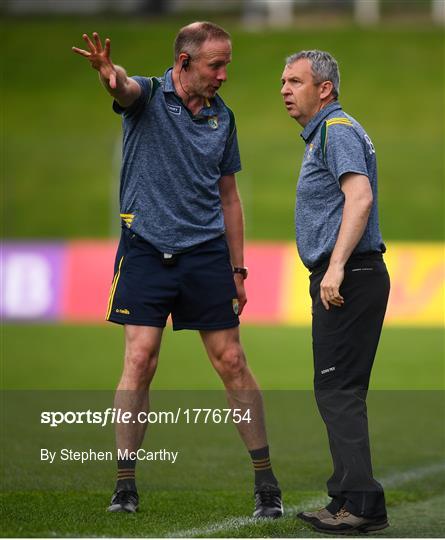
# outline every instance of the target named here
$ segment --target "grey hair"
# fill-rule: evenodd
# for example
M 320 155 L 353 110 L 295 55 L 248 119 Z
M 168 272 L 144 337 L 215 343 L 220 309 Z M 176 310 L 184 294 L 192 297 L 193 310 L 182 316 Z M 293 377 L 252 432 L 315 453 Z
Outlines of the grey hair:
M 289 66 L 293 64 L 298 60 L 303 59 L 308 59 L 311 63 L 312 72 L 315 82 L 318 83 L 326 81 L 331 81 L 333 85 L 333 96 L 338 99 L 340 88 L 340 75 L 337 61 L 335 59 L 332 55 L 327 52 L 318 50 L 303 50 L 286 58 L 286 65 Z

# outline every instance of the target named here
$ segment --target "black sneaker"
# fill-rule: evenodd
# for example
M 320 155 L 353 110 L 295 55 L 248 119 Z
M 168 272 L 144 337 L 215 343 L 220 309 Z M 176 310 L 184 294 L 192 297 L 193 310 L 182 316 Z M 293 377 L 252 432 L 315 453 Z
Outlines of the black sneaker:
M 138 509 L 139 498 L 137 492 L 133 491 L 122 490 L 114 493 L 112 497 L 110 506 L 108 507 L 107 511 L 112 512 L 122 512 L 133 513 L 137 511 Z
M 281 491 L 277 486 L 270 484 L 262 484 L 259 486 L 255 487 L 254 493 L 255 501 L 255 510 L 252 517 L 259 518 L 280 518 L 283 514 L 283 508 L 281 498 Z

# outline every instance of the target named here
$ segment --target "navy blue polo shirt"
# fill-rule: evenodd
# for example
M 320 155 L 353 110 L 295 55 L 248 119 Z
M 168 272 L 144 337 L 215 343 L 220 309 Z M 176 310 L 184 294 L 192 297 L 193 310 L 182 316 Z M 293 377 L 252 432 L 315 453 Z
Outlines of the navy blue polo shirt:
M 296 226 L 296 238 L 299 254 L 305 266 L 311 269 L 330 257 L 335 245 L 341 223 L 344 204 L 344 195 L 341 189 L 340 180 L 345 173 L 356 173 L 367 176 L 371 185 L 373 196 L 373 203 L 365 230 L 353 253 L 376 252 L 384 252 L 385 248 L 379 228 L 377 197 L 377 168 L 375 150 L 372 141 L 359 123 L 343 111 L 339 103 L 335 101 L 318 112 L 305 127 L 301 134 L 306 146 L 297 187 L 295 220 Z
M 123 109 L 114 101 L 112 109 L 123 117 L 123 156 L 121 172 L 120 193 L 121 217 L 125 225 L 156 247 L 160 252 L 177 253 L 222 235 L 225 229 L 218 184 L 221 177 L 241 170 L 236 128 L 233 115 L 218 94 L 195 116 L 186 108 L 174 89 L 171 67 L 160 78 L 132 77 L 142 88 L 141 96 L 131 107 Z

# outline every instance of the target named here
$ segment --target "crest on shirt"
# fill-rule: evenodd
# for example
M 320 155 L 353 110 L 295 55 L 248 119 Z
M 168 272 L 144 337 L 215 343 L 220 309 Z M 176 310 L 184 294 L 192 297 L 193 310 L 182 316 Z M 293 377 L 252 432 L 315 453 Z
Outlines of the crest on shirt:
M 172 114 L 179 115 L 181 114 L 181 108 L 182 107 L 178 106 L 167 104 L 167 107 L 168 109 Z
M 308 145 L 307 144 L 307 149 L 305 154 L 305 158 L 306 160 L 310 160 L 312 155 L 313 155 L 314 144 L 312 143 Z
M 217 116 L 213 116 L 208 119 L 208 124 L 212 129 L 216 130 L 218 127 L 218 118 Z

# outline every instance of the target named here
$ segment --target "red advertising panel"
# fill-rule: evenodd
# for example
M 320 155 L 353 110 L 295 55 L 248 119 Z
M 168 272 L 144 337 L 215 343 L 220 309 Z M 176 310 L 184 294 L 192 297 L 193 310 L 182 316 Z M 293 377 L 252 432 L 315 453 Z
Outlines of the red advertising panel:
M 117 241 L 75 241 L 68 244 L 65 261 L 65 285 L 63 290 L 62 307 L 62 316 L 65 320 L 84 322 L 105 320 L 105 315 L 110 287 L 113 277 L 114 258 L 117 246 Z
M 262 243 L 251 243 L 246 247 L 245 256 L 245 263 L 249 268 L 249 273 L 248 278 L 245 283 L 247 293 L 248 301 L 242 316 L 242 321 L 254 323 L 275 323 L 279 322 L 280 316 L 280 303 L 282 295 L 281 292 L 283 281 L 282 279 L 285 245 Z

